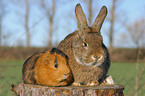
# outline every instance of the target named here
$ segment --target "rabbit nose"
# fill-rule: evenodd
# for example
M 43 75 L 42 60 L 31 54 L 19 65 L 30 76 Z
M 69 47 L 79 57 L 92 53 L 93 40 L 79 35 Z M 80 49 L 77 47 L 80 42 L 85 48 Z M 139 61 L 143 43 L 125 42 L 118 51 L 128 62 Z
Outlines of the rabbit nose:
M 92 56 L 92 59 L 98 61 L 100 61 L 101 60 L 103 56 Z
M 101 56 L 96 59 L 99 61 L 104 57 L 102 56 Z

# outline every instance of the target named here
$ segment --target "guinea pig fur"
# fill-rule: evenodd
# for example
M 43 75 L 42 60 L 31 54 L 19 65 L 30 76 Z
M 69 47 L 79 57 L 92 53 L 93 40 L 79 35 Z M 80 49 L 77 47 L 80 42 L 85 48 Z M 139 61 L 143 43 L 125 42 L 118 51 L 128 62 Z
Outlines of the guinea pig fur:
M 73 81 L 73 77 L 70 67 L 68 65 L 68 58 L 61 50 L 54 48 L 53 49 L 42 54 L 41 55 L 36 61 L 34 65 L 33 74 L 28 74 L 33 76 L 29 76 L 34 78 L 34 79 L 32 83 L 40 85 L 53 86 L 65 86 L 70 85 Z
M 22 69 L 22 78 L 24 83 L 31 84 L 36 84 L 36 80 L 34 76 L 35 75 L 34 72 L 35 64 L 38 58 L 44 53 L 46 52 L 38 52 L 40 53 L 36 53 L 29 57 L 24 63 Z

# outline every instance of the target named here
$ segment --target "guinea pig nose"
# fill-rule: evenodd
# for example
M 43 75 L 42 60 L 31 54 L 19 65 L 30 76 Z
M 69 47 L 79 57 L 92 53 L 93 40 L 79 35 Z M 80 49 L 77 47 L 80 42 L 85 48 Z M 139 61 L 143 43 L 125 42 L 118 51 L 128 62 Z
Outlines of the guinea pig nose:
M 70 73 L 66 73 L 68 74 L 64 74 L 64 78 L 66 79 Z

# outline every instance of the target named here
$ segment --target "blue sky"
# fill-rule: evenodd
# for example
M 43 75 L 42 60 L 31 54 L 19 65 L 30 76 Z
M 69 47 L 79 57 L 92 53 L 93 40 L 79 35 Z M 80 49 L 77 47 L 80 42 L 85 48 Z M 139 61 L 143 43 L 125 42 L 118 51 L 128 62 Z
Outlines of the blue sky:
M 10 5 L 7 1 L 8 8 L 8 12 L 4 19 L 3 24 L 3 44 L 11 46 L 11 47 L 19 45 L 26 45 L 26 40 L 25 31 L 23 27 L 24 21 L 23 16 L 25 11 L 24 10 L 25 6 L 21 2 L 18 6 L 11 4 Z M 76 30 L 77 30 L 77 28 L 74 10 L 77 3 L 81 4 L 86 15 L 87 17 L 87 9 L 86 4 L 82 2 L 79 0 L 71 0 L 71 2 L 63 3 L 57 3 L 56 6 L 56 13 L 54 21 L 55 27 L 54 25 L 53 43 L 59 42 L 65 38 L 68 34 Z M 143 0 L 119 0 L 119 2 L 116 7 L 117 7 L 116 15 L 117 13 L 120 19 L 127 19 L 126 23 L 133 23 L 134 21 L 145 17 L 145 1 Z M 47 29 L 48 31 L 48 26 L 47 19 L 43 18 L 35 27 L 31 28 L 30 34 L 31 36 L 31 46 L 41 47 L 46 46 L 47 46 L 48 38 L 48 34 Z M 41 8 L 35 4 L 33 0 L 30 0 L 33 4 L 31 8 L 29 27 L 31 27 L 34 23 L 39 21 L 45 14 L 46 13 L 40 12 Z M 111 4 L 111 0 L 94 0 L 93 7 L 93 18 L 94 20 L 103 5 L 107 6 L 108 10 L 109 10 Z M 115 31 L 119 31 L 114 34 L 115 41 L 113 45 L 118 46 L 118 42 L 123 38 L 119 38 L 117 37 L 121 34 L 127 34 L 122 32 L 126 30 L 120 25 L 119 26 L 119 22 L 117 22 Z M 104 43 L 108 46 L 109 46 L 108 35 L 107 31 L 109 30 L 109 22 L 108 24 L 106 19 L 101 29 L 104 40 Z M 127 42 L 130 43 L 130 47 L 134 47 L 131 41 Z M 127 45 L 122 45 L 125 46 Z

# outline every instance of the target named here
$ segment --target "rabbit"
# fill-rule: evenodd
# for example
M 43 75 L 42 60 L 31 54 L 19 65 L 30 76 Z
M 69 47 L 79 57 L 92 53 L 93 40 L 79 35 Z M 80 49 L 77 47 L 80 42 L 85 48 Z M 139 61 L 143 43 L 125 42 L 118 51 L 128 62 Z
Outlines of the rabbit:
M 107 14 L 107 9 L 104 5 L 102 8 L 100 11 L 100 12 L 96 18 L 94 23 L 93 26 L 89 27 L 84 13 L 80 4 L 77 4 L 75 10 L 75 11 L 77 22 L 78 31 L 76 31 L 72 33 L 65 37 L 65 39 L 61 41 L 57 48 L 63 51 L 69 58 L 69 65 L 72 71 L 74 77 L 74 81 L 76 81 L 72 84 L 77 85 L 85 85 L 92 86 L 97 85 L 104 81 L 107 75 L 108 70 L 110 66 L 110 62 L 109 53 L 107 47 L 104 45 L 102 36 L 101 35 L 100 30 L 105 18 Z
M 73 77 L 72 72 L 69 66 L 68 65 L 68 59 L 67 55 L 64 54 L 61 50 L 54 48 L 53 49 L 46 52 L 43 52 L 37 53 L 33 55 L 29 58 L 26 61 L 23 66 L 22 73 L 24 74 L 22 75 L 24 83 L 33 84 L 41 85 L 52 86 L 65 86 L 70 85 L 73 81 Z

